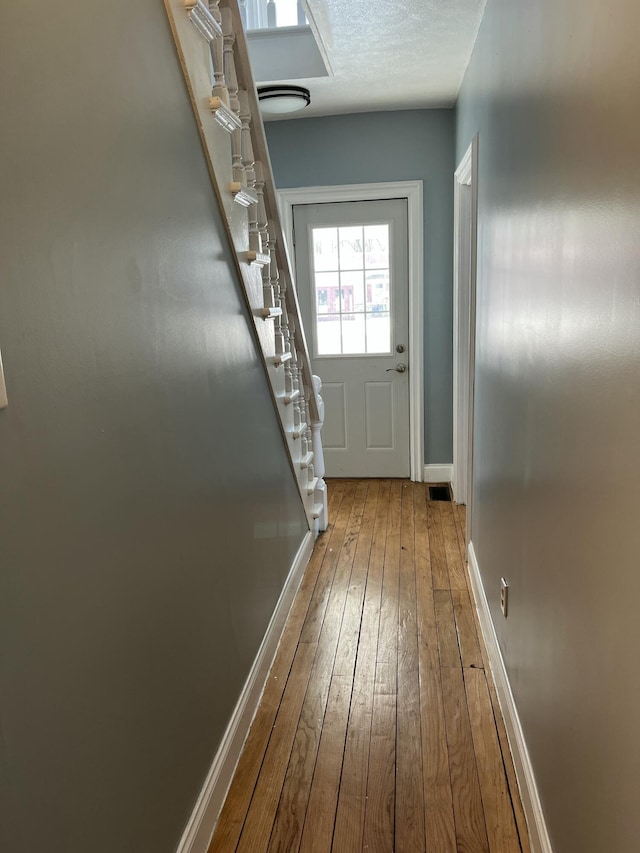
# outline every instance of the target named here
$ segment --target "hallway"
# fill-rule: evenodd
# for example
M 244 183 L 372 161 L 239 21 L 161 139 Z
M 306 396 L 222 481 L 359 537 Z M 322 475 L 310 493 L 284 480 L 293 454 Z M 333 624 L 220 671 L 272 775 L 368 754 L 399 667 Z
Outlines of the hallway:
M 468 853 L 529 853 L 527 832 L 503 724 L 471 600 L 463 557 L 464 510 L 447 501 L 430 500 L 428 485 L 402 481 L 329 481 L 330 528 L 319 538 L 288 619 L 278 653 L 210 847 L 210 853 L 281 851 L 404 853 L 464 851 Z

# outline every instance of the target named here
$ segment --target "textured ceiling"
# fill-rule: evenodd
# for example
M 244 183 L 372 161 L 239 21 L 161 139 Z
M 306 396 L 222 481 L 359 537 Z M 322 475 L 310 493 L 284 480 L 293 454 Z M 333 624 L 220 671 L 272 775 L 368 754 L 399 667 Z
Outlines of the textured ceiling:
M 291 81 L 306 86 L 311 90 L 311 104 L 298 117 L 381 110 L 451 107 L 455 102 L 479 27 L 486 0 L 308 0 L 308 15 L 330 69 L 330 77 Z

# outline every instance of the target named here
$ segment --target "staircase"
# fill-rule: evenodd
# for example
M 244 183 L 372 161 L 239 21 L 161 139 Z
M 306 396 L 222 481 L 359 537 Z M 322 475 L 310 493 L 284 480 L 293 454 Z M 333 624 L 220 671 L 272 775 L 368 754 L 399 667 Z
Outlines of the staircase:
M 188 88 L 212 182 L 223 215 L 244 295 L 251 316 L 290 461 L 310 527 L 316 535 L 327 527 L 327 502 L 321 434 L 324 413 L 320 378 L 313 375 L 278 210 L 275 185 L 237 0 L 164 0 Z

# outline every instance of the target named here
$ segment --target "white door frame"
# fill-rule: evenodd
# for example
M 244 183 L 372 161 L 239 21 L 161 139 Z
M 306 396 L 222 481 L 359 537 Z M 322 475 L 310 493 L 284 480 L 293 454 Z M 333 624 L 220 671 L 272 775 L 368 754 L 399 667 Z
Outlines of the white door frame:
M 409 351 L 411 358 L 411 368 L 409 372 L 409 419 L 410 469 L 412 481 L 422 482 L 424 478 L 424 436 L 423 295 L 424 287 L 423 264 L 423 192 L 422 181 L 405 181 L 351 185 L 281 189 L 278 194 L 283 232 L 287 241 L 290 261 L 294 259 L 289 247 L 293 246 L 293 205 L 392 199 L 407 199 L 408 213 L 409 326 Z
M 477 183 L 478 139 L 476 135 L 454 174 L 454 269 L 453 314 L 453 457 L 452 487 L 455 502 L 467 504 L 467 542 L 470 538 L 472 506 L 474 381 L 475 370 L 476 294 L 477 250 Z M 463 187 L 469 187 L 471 192 L 470 207 L 462 204 Z

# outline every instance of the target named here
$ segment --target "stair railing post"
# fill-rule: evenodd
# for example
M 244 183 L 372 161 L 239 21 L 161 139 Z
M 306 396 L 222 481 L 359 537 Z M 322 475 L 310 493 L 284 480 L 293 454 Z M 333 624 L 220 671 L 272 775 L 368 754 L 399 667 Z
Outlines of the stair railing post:
M 264 189 L 265 181 L 263 167 L 261 162 L 255 161 L 254 165 L 255 179 L 255 187 L 258 199 L 257 208 L 257 226 L 259 234 L 260 252 L 267 252 L 268 239 L 267 235 L 268 225 L 268 220 L 264 195 Z
M 223 39 L 218 38 L 213 40 L 210 46 L 211 57 L 214 77 L 212 89 L 212 97 L 218 97 L 227 106 L 229 106 L 229 93 L 225 84 L 224 67 L 224 36 Z M 209 10 L 216 21 L 222 29 L 222 18 L 219 6 L 219 0 L 209 0 Z
M 285 330 L 288 326 L 286 311 L 286 307 L 281 299 L 280 286 L 280 281 L 276 249 L 276 241 L 274 235 L 276 232 L 275 223 L 269 222 L 268 230 L 269 236 L 269 254 L 270 258 L 269 267 L 269 286 L 273 294 L 274 306 L 282 308 L 282 315 L 276 319 L 275 324 L 276 348 L 276 352 L 280 354 L 289 351 L 286 346 L 287 342 L 285 334 Z
M 233 25 L 231 9 L 224 6 L 221 10 L 221 16 L 223 32 L 223 70 L 224 78 L 229 97 L 229 106 L 234 113 L 239 117 L 238 84 L 234 54 L 235 34 L 233 30 Z
M 223 34 L 223 56 L 224 78 L 228 92 L 230 109 L 235 116 L 239 118 L 238 82 L 235 65 L 234 50 L 235 34 L 233 30 L 233 26 L 231 8 L 223 7 L 221 11 Z M 231 131 L 232 149 L 232 190 L 241 191 L 246 185 L 245 172 L 242 157 L 241 125 Z
M 277 304 L 272 283 L 271 274 L 271 266 L 275 261 L 275 254 L 270 235 L 268 230 L 264 231 L 262 238 L 264 241 L 263 245 L 269 260 L 262 268 L 263 296 L 263 303 L 266 308 L 274 308 Z M 278 349 L 278 341 L 276 335 L 276 352 L 283 352 L 285 349 Z M 280 324 L 276 318 L 276 330 L 279 330 Z
M 255 161 L 251 136 L 251 115 L 248 94 L 245 90 L 240 90 L 238 94 L 239 102 L 239 115 L 241 122 L 241 149 L 246 185 L 251 190 L 256 190 L 256 180 Z M 261 239 L 258 227 L 258 204 L 256 198 L 256 203 L 249 204 L 248 209 L 249 233 L 249 249 L 253 256 L 262 257 Z

